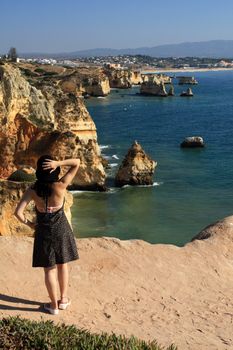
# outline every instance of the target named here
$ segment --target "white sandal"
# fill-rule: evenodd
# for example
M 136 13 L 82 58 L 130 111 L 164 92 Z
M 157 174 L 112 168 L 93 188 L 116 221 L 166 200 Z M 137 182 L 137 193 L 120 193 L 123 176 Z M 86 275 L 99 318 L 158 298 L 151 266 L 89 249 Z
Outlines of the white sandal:
M 44 304 L 44 309 L 50 313 L 50 314 L 54 315 L 58 315 L 59 313 L 59 309 L 54 309 L 50 307 L 50 304 Z
M 68 298 L 67 297 L 68 301 L 65 303 L 61 303 L 60 301 L 58 305 L 59 309 L 63 310 L 67 309 L 67 307 L 71 304 L 71 300 Z

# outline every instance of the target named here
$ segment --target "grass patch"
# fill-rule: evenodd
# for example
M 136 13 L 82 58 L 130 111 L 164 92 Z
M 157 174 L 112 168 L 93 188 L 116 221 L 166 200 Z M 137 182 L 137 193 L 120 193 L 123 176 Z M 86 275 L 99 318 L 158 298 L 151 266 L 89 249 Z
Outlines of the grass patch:
M 113 333 L 111 334 L 103 333 L 99 334 L 91 333 L 85 329 L 77 329 L 74 325 L 70 326 L 65 325 L 64 323 L 55 325 L 53 321 L 32 321 L 15 316 L 17 317 L 8 317 L 0 320 L 0 349 L 5 349 L 16 350 L 22 349 L 59 350 L 125 350 L 178 350 L 173 344 L 166 349 L 159 346 L 156 341 L 146 342 L 133 336 L 127 338 L 122 335 L 118 336 Z

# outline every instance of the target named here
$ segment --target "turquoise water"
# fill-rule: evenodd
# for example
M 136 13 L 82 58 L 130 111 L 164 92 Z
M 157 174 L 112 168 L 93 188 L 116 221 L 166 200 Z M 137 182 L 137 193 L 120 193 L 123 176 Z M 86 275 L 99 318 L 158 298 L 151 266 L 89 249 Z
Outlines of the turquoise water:
M 175 85 L 176 96 L 164 98 L 140 96 L 136 94 L 138 87 L 134 87 L 128 90 L 112 90 L 111 94 L 103 99 L 93 98 L 87 101 L 87 107 L 97 126 L 99 144 L 103 146 L 102 151 L 112 164 L 112 168 L 108 175 L 108 183 L 112 190 L 108 193 L 100 193 L 82 192 L 75 194 L 74 205 L 72 209 L 74 229 L 78 237 L 99 236 L 112 236 L 124 239 L 143 239 L 152 243 L 170 243 L 183 246 L 188 241 L 205 226 L 221 218 L 233 214 L 233 71 L 222 72 L 194 73 L 200 84 L 192 87 L 195 96 L 191 98 L 182 98 L 178 94 L 188 87 Z M 119 164 L 134 140 L 138 141 L 149 155 L 158 162 L 154 177 L 155 186 L 149 187 L 128 187 L 121 189 L 113 189 L 113 178 Z M 181 149 L 179 146 L 184 137 L 198 134 L 203 137 L 206 143 L 206 148 L 197 150 Z

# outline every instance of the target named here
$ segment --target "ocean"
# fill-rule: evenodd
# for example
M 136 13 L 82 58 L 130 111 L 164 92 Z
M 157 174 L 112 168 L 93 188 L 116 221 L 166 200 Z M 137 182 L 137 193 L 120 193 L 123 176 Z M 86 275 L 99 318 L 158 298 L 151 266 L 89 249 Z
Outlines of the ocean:
M 108 184 L 110 191 L 105 193 L 91 192 L 75 192 L 74 197 L 74 204 L 72 208 L 72 218 L 75 235 L 80 238 L 87 237 L 111 236 L 123 239 L 142 239 L 151 243 L 164 243 L 182 246 L 206 226 L 222 218 L 233 214 L 233 71 L 204 72 L 188 73 L 182 75 L 194 75 L 200 84 L 191 87 L 195 96 L 190 98 L 180 97 L 179 93 L 190 86 L 179 86 L 175 80 L 174 84 L 176 96 L 166 98 L 141 96 L 137 94 L 139 87 L 133 87 L 127 90 L 113 89 L 110 95 L 104 98 L 92 98 L 86 101 L 86 106 L 97 126 L 98 142 L 101 146 L 103 155 L 109 160 L 112 168 L 108 172 Z M 158 162 L 154 177 L 154 185 L 149 187 L 127 187 L 119 189 L 113 187 L 113 179 L 118 167 L 134 140 L 138 141 L 149 155 Z M 181 149 L 180 144 L 186 136 L 202 136 L 206 144 L 205 149 Z

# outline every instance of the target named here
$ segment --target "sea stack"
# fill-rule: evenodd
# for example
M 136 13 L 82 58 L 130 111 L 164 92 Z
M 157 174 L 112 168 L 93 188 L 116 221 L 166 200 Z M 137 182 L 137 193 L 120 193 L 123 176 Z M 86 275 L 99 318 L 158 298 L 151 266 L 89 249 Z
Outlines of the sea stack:
M 182 143 L 181 142 L 180 147 L 185 148 L 203 148 L 205 146 L 203 138 L 199 136 L 194 136 L 190 137 L 186 137 Z
M 191 89 L 192 88 L 188 88 L 187 90 L 182 92 L 180 95 L 182 97 L 193 97 L 193 93 Z
M 174 96 L 175 94 L 174 90 L 174 86 L 172 84 L 168 92 L 168 96 Z
M 198 81 L 192 76 L 193 77 L 187 76 L 180 76 L 176 78 L 180 79 L 179 80 L 179 84 L 178 82 L 179 85 L 189 84 L 194 85 L 198 84 Z
M 160 79 L 156 76 L 152 74 L 148 74 L 146 75 L 142 75 L 143 81 L 140 88 L 140 94 L 145 95 L 149 95 L 156 96 L 165 97 L 168 95 L 166 91 L 163 79 L 161 77 Z
M 121 187 L 125 185 L 153 185 L 153 176 L 154 170 L 157 165 L 157 162 L 151 159 L 145 152 L 137 141 L 135 141 L 130 148 L 123 161 L 116 175 L 115 180 L 115 184 L 117 187 Z

